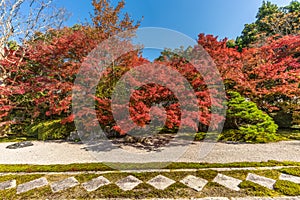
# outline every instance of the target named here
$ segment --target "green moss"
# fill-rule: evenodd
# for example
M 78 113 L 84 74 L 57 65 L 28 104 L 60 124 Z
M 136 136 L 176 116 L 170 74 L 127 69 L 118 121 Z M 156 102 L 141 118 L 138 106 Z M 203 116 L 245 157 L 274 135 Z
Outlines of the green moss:
M 254 171 L 252 172 L 258 175 L 262 176 L 276 180 L 278 180 L 280 175 L 280 174 L 281 173 L 276 170 L 256 170 L 258 171 Z
M 250 172 L 252 171 L 238 170 L 234 170 L 232 171 L 226 171 L 220 172 L 223 174 L 237 179 L 244 180 L 245 180 L 249 172 Z
M 274 187 L 275 190 L 285 195 L 292 196 L 299 196 L 300 194 L 300 185 L 289 181 L 278 180 L 275 184 Z
M 250 181 L 243 181 L 239 186 L 243 191 L 243 192 L 249 196 L 262 196 L 260 197 L 268 196 L 273 197 L 280 196 L 281 194 L 275 191 L 271 190 L 267 188 L 254 183 Z
M 116 170 L 113 168 L 111 168 L 111 165 L 107 165 L 103 163 L 84 163 L 80 164 L 55 165 L 27 165 L 11 164 L 13 165 L 0 164 L 0 172 L 61 172 L 72 171 L 76 172 L 77 171 L 107 171 Z M 250 167 L 261 167 L 284 166 L 300 166 L 300 162 L 287 162 L 269 161 L 267 162 L 248 162 L 226 163 L 222 164 L 222 163 L 174 163 L 169 164 L 165 169 L 195 169 L 216 168 L 226 168 L 231 167 L 235 168 Z M 288 172 L 292 173 L 292 171 L 300 171 L 299 168 L 288 168 L 283 170 L 283 172 L 288 173 Z M 148 169 L 155 165 L 157 163 L 146 163 L 141 166 L 148 165 Z M 138 166 L 138 164 L 131 164 L 127 166 Z M 163 167 L 168 163 L 161 163 Z M 131 168 L 126 168 L 129 169 Z
M 211 181 L 217 176 L 218 172 L 213 170 L 198 170 L 195 175 L 195 176 L 205 179 L 209 181 Z
M 113 170 L 113 169 L 101 163 L 89 163 L 84 164 L 78 164 L 58 165 L 20 165 L 16 164 L 10 165 L 0 165 L 0 172 L 57 172 L 76 171 L 102 171 Z
M 295 167 L 297 168 L 284 168 L 279 170 L 280 172 L 291 175 L 298 176 L 300 177 L 300 167 Z
M 112 182 L 108 185 L 104 186 L 92 192 L 88 192 L 83 189 L 81 185 L 56 193 L 52 193 L 50 187 L 48 186 L 17 195 L 15 189 L 0 191 L 0 195 L 6 199 L 74 199 L 125 198 L 134 198 L 138 199 L 143 198 L 195 198 L 219 196 L 226 197 L 236 197 L 257 196 L 262 197 L 269 196 L 271 197 L 287 195 L 299 195 L 299 185 L 284 181 L 278 181 L 274 187 L 275 191 L 269 189 L 248 181 L 244 181 L 240 184 L 241 190 L 237 192 L 229 190 L 223 186 L 216 183 L 209 182 L 200 193 L 179 182 L 181 180 L 188 175 L 192 175 L 203 178 L 210 181 L 217 175 L 218 171 L 208 170 L 198 170 L 200 171 L 188 172 L 152 172 L 130 173 L 123 173 L 119 172 L 113 173 L 106 173 L 102 175 Z M 30 181 L 44 176 L 50 183 L 70 177 L 72 175 L 58 174 L 38 175 L 32 174 L 30 175 L 16 175 L 0 176 L 0 182 L 8 180 L 16 179 L 18 184 Z M 131 191 L 123 191 L 114 183 L 117 181 L 129 175 L 133 175 L 144 182 L 140 184 Z M 176 181 L 178 181 L 164 190 L 158 190 L 146 183 L 146 182 L 160 174 Z M 81 183 L 83 183 L 101 175 L 98 174 L 90 174 L 85 173 L 74 176 Z M 244 180 L 245 176 L 249 171 L 245 170 L 241 170 L 239 171 L 222 172 L 220 173 L 228 174 L 239 179 Z M 260 171 L 260 174 L 265 175 L 273 176 L 278 173 L 276 170 L 267 170 L 265 171 Z

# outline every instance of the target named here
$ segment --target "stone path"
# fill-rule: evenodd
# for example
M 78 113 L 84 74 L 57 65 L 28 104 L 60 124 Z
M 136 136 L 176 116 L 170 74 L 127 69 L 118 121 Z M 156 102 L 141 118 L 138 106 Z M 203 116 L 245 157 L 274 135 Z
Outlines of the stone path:
M 0 183 L 0 191 L 15 188 L 17 188 L 16 192 L 19 194 L 23 193 L 39 188 L 49 186 L 54 194 L 61 191 L 67 190 L 76 186 L 83 187 L 86 191 L 91 192 L 96 190 L 106 185 L 114 184 L 124 191 L 128 191 L 132 190 L 140 184 L 144 182 L 134 176 L 130 175 L 115 182 L 111 182 L 103 175 L 81 184 L 79 182 L 76 178 L 72 176 L 63 180 L 51 183 L 44 177 L 33 180 L 29 182 L 17 185 L 15 180 L 11 180 Z M 225 175 L 219 172 L 216 177 L 211 181 L 221 185 L 229 190 L 238 191 L 240 190 L 239 185 L 243 180 L 241 180 Z M 194 190 L 200 192 L 209 182 L 208 180 L 191 175 L 188 175 L 179 182 Z M 158 175 L 153 178 L 145 182 L 145 183 L 150 185 L 154 188 L 160 190 L 164 190 L 176 182 L 176 181 L 162 175 Z M 270 189 L 273 190 L 273 186 L 277 181 L 266 177 L 251 173 L 248 173 L 246 180 Z M 300 199 L 300 197 L 291 197 L 269 198 L 256 198 L 249 197 L 245 198 L 230 198 L 236 200 L 255 200 L 253 199 L 261 200 L 278 199 L 282 200 L 287 199 Z M 287 180 L 299 184 L 300 177 L 285 174 L 281 174 L 278 180 Z M 202 198 L 207 200 L 212 199 L 216 199 L 221 200 L 226 198 L 216 197 L 218 198 Z

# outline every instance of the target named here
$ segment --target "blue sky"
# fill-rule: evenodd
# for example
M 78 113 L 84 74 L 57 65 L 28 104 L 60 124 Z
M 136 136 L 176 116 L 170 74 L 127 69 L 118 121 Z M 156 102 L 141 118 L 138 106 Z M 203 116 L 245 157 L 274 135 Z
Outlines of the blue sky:
M 241 32 L 245 23 L 250 23 L 255 20 L 255 16 L 263 0 L 127 0 L 124 11 L 128 12 L 132 17 L 134 19 L 141 19 L 144 15 L 144 19 L 142 22 L 142 27 L 146 27 L 148 26 L 169 28 L 183 33 L 195 39 L 199 33 L 206 33 L 220 36 L 220 38 L 228 37 L 229 38 L 236 38 Z M 56 0 L 56 5 L 63 6 L 72 14 L 70 18 L 67 22 L 67 25 L 71 25 L 89 18 L 89 12 L 94 11 L 89 0 Z M 289 4 L 290 0 L 270 0 L 280 6 Z M 114 5 L 119 1 L 113 0 L 111 1 Z
M 222 38 L 226 37 L 230 39 L 235 39 L 241 32 L 244 26 L 244 24 L 253 22 L 257 12 L 262 3 L 262 0 L 127 0 L 124 11 L 129 13 L 133 19 L 139 20 L 144 17 L 140 27 L 161 27 L 175 30 L 185 34 L 196 40 L 199 33 L 213 34 Z M 56 5 L 65 7 L 72 14 L 66 24 L 70 26 L 78 22 L 83 22 L 90 17 L 89 14 L 93 12 L 93 8 L 91 5 L 90 0 L 56 0 Z M 288 5 L 291 0 L 270 0 L 271 2 L 281 6 Z M 118 0 L 111 0 L 112 4 L 116 4 Z

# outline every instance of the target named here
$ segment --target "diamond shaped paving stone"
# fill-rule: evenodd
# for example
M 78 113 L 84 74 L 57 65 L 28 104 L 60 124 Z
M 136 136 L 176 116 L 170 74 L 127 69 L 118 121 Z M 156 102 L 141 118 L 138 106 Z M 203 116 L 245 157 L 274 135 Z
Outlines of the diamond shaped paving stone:
M 279 178 L 281 180 L 285 180 L 290 181 L 295 183 L 300 184 L 300 177 L 289 175 L 285 174 L 281 174 Z
M 190 175 L 187 176 L 182 180 L 180 182 L 195 190 L 199 192 L 200 191 L 201 191 L 208 182 L 207 180 L 200 178 Z
M 34 189 L 42 187 L 48 185 L 48 182 L 46 178 L 40 178 L 35 180 L 19 185 L 18 184 L 17 190 L 17 194 L 23 193 Z
M 70 178 L 65 179 L 61 181 L 55 182 L 51 184 L 51 188 L 54 193 L 70 188 L 74 187 L 78 185 L 79 185 L 79 183 L 74 177 L 70 177 Z
M 87 182 L 82 184 L 83 187 L 89 192 L 94 191 L 103 186 L 106 185 L 110 184 L 110 181 L 105 178 L 106 177 L 101 176 L 96 178 L 95 178 Z
M 131 175 L 129 176 L 127 176 L 127 177 L 120 180 L 115 183 L 118 187 L 125 191 L 131 190 L 141 183 L 142 183 L 142 181 Z
M 159 175 L 146 182 L 149 184 L 156 188 L 156 189 L 163 190 L 165 189 L 176 182 L 176 181 L 173 180 L 164 176 L 160 175 Z
M 16 180 L 11 180 L 7 181 L 0 183 L 0 191 L 3 190 L 14 188 L 16 187 Z
M 239 191 L 241 189 L 237 186 L 243 181 L 232 177 L 227 176 L 222 174 L 218 174 L 214 179 L 213 182 L 215 182 L 225 187 L 235 191 Z
M 249 173 L 246 179 L 247 180 L 260 185 L 272 190 L 274 189 L 273 187 L 276 182 L 276 180 L 275 180 L 261 176 L 255 174 Z

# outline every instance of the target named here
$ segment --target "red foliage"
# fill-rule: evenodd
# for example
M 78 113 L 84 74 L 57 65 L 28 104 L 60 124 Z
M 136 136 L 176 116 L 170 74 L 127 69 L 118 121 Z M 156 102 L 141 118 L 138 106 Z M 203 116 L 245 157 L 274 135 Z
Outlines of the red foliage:
M 234 89 L 247 96 L 257 103 L 259 107 L 271 111 L 278 108 L 280 101 L 292 100 L 295 96 L 299 98 L 300 92 L 299 86 L 300 78 L 299 73 L 300 75 L 300 35 L 291 35 L 285 36 L 279 39 L 269 38 L 268 43 L 262 47 L 245 49 L 241 52 L 239 52 L 235 49 L 226 47 L 227 39 L 218 41 L 216 37 L 201 34 L 199 37 L 198 43 L 204 47 L 214 60 L 228 89 Z

